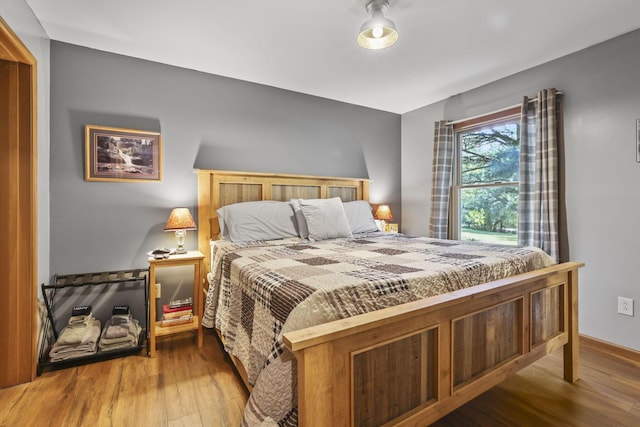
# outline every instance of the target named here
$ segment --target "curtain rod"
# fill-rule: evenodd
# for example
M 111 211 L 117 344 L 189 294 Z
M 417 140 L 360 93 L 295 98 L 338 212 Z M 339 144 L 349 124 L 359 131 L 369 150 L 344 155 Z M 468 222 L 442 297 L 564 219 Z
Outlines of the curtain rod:
M 487 116 L 494 114 L 517 107 L 521 106 L 523 103 L 520 103 L 487 113 L 485 113 L 475 116 L 447 122 L 448 125 L 453 125 L 464 122 Z M 528 99 L 528 103 L 536 102 L 538 101 L 538 97 Z M 564 92 L 560 91 L 556 91 L 556 95 L 564 95 Z

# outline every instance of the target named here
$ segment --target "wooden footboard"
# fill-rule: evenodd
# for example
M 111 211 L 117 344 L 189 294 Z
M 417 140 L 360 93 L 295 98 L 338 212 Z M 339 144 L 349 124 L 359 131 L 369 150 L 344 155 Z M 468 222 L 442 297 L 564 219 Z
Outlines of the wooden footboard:
M 572 383 L 578 379 L 578 269 L 585 264 L 568 262 L 521 275 L 410 303 L 285 334 L 285 343 L 297 357 L 299 426 L 329 426 L 425 425 L 433 422 L 547 354 L 564 345 L 564 378 Z

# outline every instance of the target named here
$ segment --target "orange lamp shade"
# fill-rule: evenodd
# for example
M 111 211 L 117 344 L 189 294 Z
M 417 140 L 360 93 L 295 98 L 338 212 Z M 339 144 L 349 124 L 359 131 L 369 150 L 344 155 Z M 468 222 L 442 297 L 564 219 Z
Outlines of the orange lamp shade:
M 196 230 L 196 225 L 192 216 L 188 208 L 174 208 L 171 212 L 164 229 L 165 231 L 186 230 Z
M 375 213 L 375 219 L 382 220 L 391 220 L 393 219 L 391 211 L 388 205 L 379 205 Z

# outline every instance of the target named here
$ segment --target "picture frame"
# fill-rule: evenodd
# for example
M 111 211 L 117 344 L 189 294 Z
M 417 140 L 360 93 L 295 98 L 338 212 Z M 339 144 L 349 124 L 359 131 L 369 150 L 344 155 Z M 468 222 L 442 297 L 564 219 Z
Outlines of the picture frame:
M 385 226 L 385 231 L 391 233 L 397 233 L 399 232 L 399 228 L 397 223 L 386 223 Z
M 162 178 L 162 138 L 159 132 L 91 125 L 85 125 L 85 181 L 145 182 L 160 182 Z

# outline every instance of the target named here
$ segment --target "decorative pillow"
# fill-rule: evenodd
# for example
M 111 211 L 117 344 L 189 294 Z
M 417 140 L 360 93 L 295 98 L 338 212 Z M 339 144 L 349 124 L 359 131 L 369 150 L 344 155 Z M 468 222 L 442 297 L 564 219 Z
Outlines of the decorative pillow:
M 327 199 L 299 199 L 299 203 L 307 225 L 309 234 L 308 238 L 313 241 L 344 237 L 352 237 L 351 229 L 341 199 L 338 197 Z
M 366 200 L 356 200 L 358 201 L 345 202 L 343 205 L 352 233 L 358 233 L 378 231 L 378 228 L 372 213 L 371 205 Z
M 222 235 L 235 243 L 239 242 L 261 240 L 274 240 L 298 236 L 293 209 L 289 203 L 276 201 L 255 201 L 238 203 L 222 207 L 217 210 Z
M 306 239 L 309 237 L 309 233 L 307 223 L 301 208 L 300 204 L 299 199 L 291 199 L 290 203 L 294 211 L 294 214 L 299 234 L 300 237 Z

